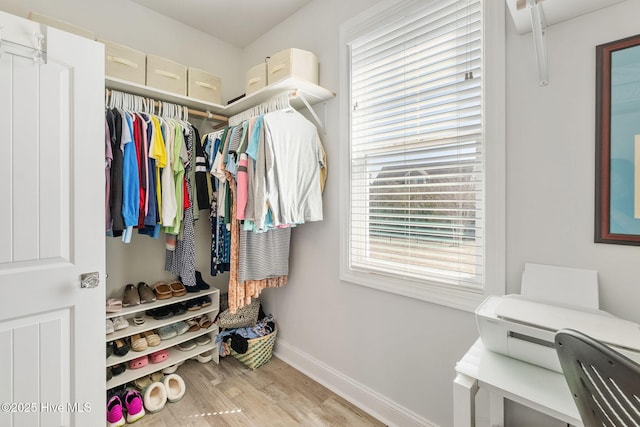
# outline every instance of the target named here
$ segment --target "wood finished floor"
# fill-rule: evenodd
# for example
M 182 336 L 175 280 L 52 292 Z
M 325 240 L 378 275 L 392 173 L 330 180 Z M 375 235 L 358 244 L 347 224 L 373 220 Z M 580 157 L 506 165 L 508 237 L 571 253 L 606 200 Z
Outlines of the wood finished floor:
M 163 410 L 155 414 L 148 414 L 133 425 L 137 427 L 193 427 L 226 426 L 236 427 L 309 426 L 385 426 L 383 424 L 329 390 L 275 357 L 266 364 L 254 371 L 248 369 L 231 357 L 221 358 L 219 366 L 213 362 L 204 364 L 191 360 L 182 365 L 176 373 L 184 378 L 186 385 L 185 397 L 181 401 L 167 404 Z

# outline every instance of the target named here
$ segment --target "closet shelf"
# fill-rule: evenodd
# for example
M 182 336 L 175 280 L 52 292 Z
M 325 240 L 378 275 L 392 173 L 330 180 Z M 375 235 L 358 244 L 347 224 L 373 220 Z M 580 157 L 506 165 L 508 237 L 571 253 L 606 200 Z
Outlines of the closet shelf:
M 334 92 L 310 82 L 292 77 L 287 78 L 265 87 L 226 106 L 207 102 L 185 96 L 179 95 L 142 85 L 111 77 L 105 77 L 105 84 L 106 88 L 120 91 L 181 105 L 213 114 L 228 117 L 232 116 L 267 101 L 271 98 L 287 91 L 300 91 L 311 105 L 327 100 L 336 96 Z M 293 97 L 290 102 L 293 107 L 299 109 L 305 106 L 302 100 L 298 97 Z
M 215 342 L 214 336 L 211 343 L 204 346 L 200 346 L 188 351 L 182 351 L 175 348 L 169 348 L 169 356 L 165 361 L 156 364 L 150 363 L 145 367 L 133 370 L 128 369 L 120 375 L 114 376 L 106 383 L 107 390 L 135 380 L 163 369 L 208 351 L 212 352 L 213 358 L 212 362 L 219 363 L 219 354 Z
M 207 330 L 203 329 L 193 332 L 187 332 L 183 334 L 163 341 L 157 346 L 153 347 L 149 347 L 145 350 L 140 352 L 131 350 L 124 356 L 120 356 L 112 355 L 106 358 L 106 366 L 108 367 L 127 362 L 134 359 L 150 354 L 163 349 L 170 349 L 178 344 L 198 337 L 207 334 L 211 334 L 212 342 L 215 342 L 215 338 L 218 333 L 218 329 L 217 325 L 213 324 Z M 182 353 L 184 353 L 181 350 L 173 349 Z M 199 346 L 196 348 L 201 348 L 206 346 Z M 198 354 L 205 350 L 201 350 Z M 136 372 L 139 370 L 131 370 Z
M 120 316 L 127 317 L 130 315 L 156 308 L 186 301 L 196 298 L 211 295 L 212 305 L 204 309 L 213 308 L 217 308 L 219 305 L 219 291 L 216 287 L 211 289 L 202 291 L 195 293 L 187 293 L 186 295 L 179 297 L 174 297 L 145 304 L 141 304 L 124 308 L 121 311 L 113 313 L 106 313 L 106 319 Z M 190 312 L 195 314 L 186 318 L 195 316 L 199 313 L 201 313 L 203 309 L 202 310 Z M 153 328 L 145 328 L 149 330 Z M 108 335 L 112 336 L 116 333 Z
M 211 320 L 214 320 L 218 313 L 218 307 L 213 304 L 212 305 L 196 311 L 187 311 L 186 313 L 168 318 L 167 319 L 157 320 L 145 315 L 145 323 L 141 325 L 135 325 L 131 319 L 128 319 L 131 326 L 106 335 L 106 340 L 107 342 L 126 337 L 149 330 L 157 329 L 163 326 L 175 323 L 181 321 L 208 314 Z

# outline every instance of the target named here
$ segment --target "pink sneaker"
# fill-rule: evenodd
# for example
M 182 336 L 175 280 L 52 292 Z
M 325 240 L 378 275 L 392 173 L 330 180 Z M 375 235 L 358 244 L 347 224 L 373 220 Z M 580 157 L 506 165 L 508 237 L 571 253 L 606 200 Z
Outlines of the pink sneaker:
M 122 412 L 122 402 L 118 396 L 113 396 L 108 400 L 107 405 L 107 427 L 120 427 L 125 425 L 125 419 Z
M 127 415 L 126 419 L 127 423 L 134 423 L 145 415 L 142 398 L 138 391 L 133 390 L 129 390 L 126 394 L 124 400 L 125 406 L 127 411 Z

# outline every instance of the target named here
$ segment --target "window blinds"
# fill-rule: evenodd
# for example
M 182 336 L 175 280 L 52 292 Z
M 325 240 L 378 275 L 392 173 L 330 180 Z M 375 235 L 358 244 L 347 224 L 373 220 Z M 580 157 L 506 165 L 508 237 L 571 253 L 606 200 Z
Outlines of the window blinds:
M 483 266 L 483 195 L 484 191 L 481 0 L 431 1 L 419 14 L 414 14 L 351 43 L 351 89 L 350 182 L 351 186 L 349 268 L 417 279 L 425 279 L 448 285 L 482 288 Z

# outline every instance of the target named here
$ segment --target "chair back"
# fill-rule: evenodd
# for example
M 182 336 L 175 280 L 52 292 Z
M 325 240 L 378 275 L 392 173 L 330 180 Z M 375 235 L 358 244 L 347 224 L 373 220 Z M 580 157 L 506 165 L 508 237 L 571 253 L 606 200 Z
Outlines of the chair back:
M 580 332 L 564 328 L 555 335 L 556 349 L 563 372 L 585 427 L 600 426 L 622 427 L 627 426 L 640 426 L 640 365 L 623 355 L 600 342 Z

